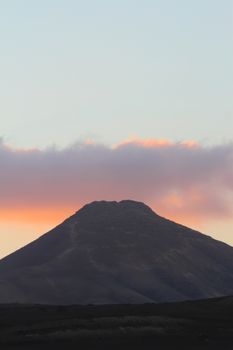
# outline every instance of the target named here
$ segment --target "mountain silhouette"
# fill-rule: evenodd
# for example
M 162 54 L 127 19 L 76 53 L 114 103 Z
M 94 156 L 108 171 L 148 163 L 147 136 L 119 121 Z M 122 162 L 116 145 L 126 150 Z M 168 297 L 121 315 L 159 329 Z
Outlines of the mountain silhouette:
M 233 247 L 181 225 L 159 216 L 143 203 L 130 200 L 124 200 L 119 202 L 98 201 L 87 204 L 72 216 L 43 236 L 12 254 L 0 260 L 0 303 L 10 303 L 14 302 L 29 303 L 64 304 L 101 304 L 163 302 L 215 297 L 233 294 Z

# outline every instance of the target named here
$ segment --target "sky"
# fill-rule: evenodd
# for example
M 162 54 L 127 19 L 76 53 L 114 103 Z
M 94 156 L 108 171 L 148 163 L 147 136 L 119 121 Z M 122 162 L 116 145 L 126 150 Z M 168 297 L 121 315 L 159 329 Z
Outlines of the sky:
M 232 94 L 233 74 L 232 55 L 233 5 L 231 0 L 197 0 L 193 1 L 177 0 L 120 0 L 116 1 L 40 0 L 0 0 L 0 243 L 0 257 L 4 256 L 49 230 L 89 201 L 99 199 L 120 200 L 126 198 L 141 200 L 149 204 L 157 213 L 195 228 L 233 245 L 233 113 Z

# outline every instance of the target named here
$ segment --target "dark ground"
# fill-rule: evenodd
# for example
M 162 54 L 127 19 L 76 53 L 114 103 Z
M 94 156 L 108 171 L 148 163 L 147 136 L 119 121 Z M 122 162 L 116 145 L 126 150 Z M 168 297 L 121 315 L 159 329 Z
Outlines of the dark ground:
M 0 305 L 0 349 L 16 350 L 61 349 L 95 349 L 128 350 L 132 349 L 139 350 L 166 350 L 170 349 L 199 350 L 205 349 L 218 350 L 233 349 L 233 297 L 220 298 L 198 301 L 164 304 L 123 305 L 77 306 L 15 305 Z

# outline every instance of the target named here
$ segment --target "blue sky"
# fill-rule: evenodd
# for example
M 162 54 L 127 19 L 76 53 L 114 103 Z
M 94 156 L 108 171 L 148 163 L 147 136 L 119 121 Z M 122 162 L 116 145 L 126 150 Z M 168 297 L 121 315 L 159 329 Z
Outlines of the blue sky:
M 232 0 L 197 0 L 193 1 L 175 0 L 113 1 L 33 0 L 0 0 L 0 76 L 0 115 L 1 127 L 0 134 L 7 143 L 19 147 L 43 147 L 55 143 L 61 146 L 66 146 L 75 141 L 90 138 L 102 143 L 113 144 L 134 135 L 144 138 L 165 138 L 173 140 L 193 139 L 209 144 L 221 143 L 232 140 L 233 117 L 232 110 Z

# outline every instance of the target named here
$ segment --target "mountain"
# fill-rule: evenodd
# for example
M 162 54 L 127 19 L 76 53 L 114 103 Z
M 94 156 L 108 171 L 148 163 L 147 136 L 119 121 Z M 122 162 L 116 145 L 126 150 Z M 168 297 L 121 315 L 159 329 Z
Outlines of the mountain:
M 0 261 L 0 303 L 18 302 L 25 303 L 70 304 L 94 304 L 139 303 L 174 301 L 214 297 L 233 294 L 233 248 L 198 232 L 168 220 L 154 213 L 149 207 L 142 203 L 129 200 L 124 200 L 119 202 L 109 202 L 103 201 L 90 203 L 52 230 L 33 242 Z

